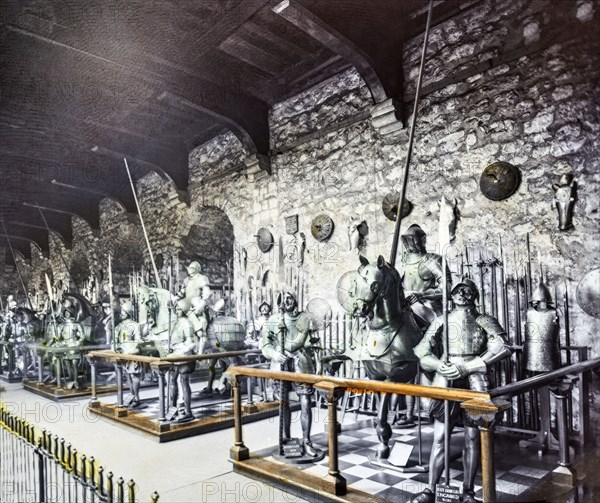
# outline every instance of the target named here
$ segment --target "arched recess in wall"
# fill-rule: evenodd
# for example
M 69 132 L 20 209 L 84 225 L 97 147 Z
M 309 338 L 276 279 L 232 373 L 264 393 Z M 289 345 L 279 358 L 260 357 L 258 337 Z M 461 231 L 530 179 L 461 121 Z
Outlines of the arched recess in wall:
M 83 288 L 84 282 L 89 276 L 91 271 L 90 266 L 89 260 L 86 254 L 80 252 L 78 253 L 74 253 L 69 269 L 69 273 L 70 277 L 74 283 L 77 290 L 79 291 Z
M 135 269 L 137 275 L 141 272 L 144 264 L 144 251 L 146 247 L 142 228 L 138 225 L 132 225 L 123 228 L 113 240 L 110 249 L 112 256 L 112 272 L 114 289 L 117 294 L 127 295 L 129 292 L 129 277 Z M 105 284 L 108 277 L 107 272 L 103 274 Z
M 224 211 L 216 207 L 203 207 L 198 210 L 198 217 L 186 236 L 182 237 L 179 257 L 181 265 L 186 266 L 193 261 L 198 261 L 201 265 L 203 274 L 208 276 L 211 285 L 225 285 L 233 281 L 232 274 L 233 252 L 234 240 L 233 225 Z

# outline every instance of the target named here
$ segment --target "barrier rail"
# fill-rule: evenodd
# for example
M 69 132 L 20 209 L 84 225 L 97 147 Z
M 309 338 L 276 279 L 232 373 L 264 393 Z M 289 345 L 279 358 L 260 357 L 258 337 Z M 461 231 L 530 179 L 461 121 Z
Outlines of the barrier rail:
M 86 355 L 92 369 L 91 378 L 91 389 L 92 393 L 91 400 L 96 400 L 96 366 L 98 360 L 102 360 L 112 362 L 115 367 L 117 380 L 117 405 L 124 406 L 123 393 L 122 371 L 123 364 L 133 361 L 143 363 L 149 365 L 151 369 L 156 371 L 158 377 L 159 399 L 159 421 L 165 421 L 168 407 L 166 405 L 167 396 L 166 389 L 166 373 L 175 366 L 187 363 L 201 361 L 261 354 L 261 350 L 251 349 L 246 350 L 209 353 L 194 355 L 177 355 L 160 358 L 140 355 L 127 354 L 110 351 L 92 351 Z
M 494 431 L 498 414 L 511 408 L 510 398 L 548 385 L 557 402 L 558 428 L 560 448 L 559 465 L 553 473 L 564 476 L 564 482 L 574 485 L 576 478 L 571 462 L 568 445 L 568 429 L 566 399 L 575 381 L 587 372 L 600 367 L 600 358 L 578 363 L 541 375 L 526 379 L 521 382 L 500 387 L 488 392 L 482 392 L 460 389 L 373 381 L 353 380 L 308 374 L 239 367 L 230 367 L 227 372 L 232 378 L 234 417 L 234 444 L 230 450 L 230 457 L 236 462 L 250 459 L 250 452 L 243 442 L 241 395 L 238 377 L 248 376 L 286 381 L 311 385 L 325 392 L 328 406 L 328 450 L 329 460 L 328 475 L 323 480 L 322 489 L 336 495 L 346 494 L 346 482 L 339 469 L 337 439 L 337 401 L 344 392 L 357 391 L 374 393 L 407 395 L 440 400 L 460 402 L 461 406 L 479 428 L 481 444 L 481 460 L 483 499 L 484 503 L 496 501 L 496 483 L 494 463 Z
M 137 501 L 136 492 L 137 487 L 133 479 L 126 483 L 122 477 L 115 480 L 114 474 L 109 472 L 92 457 L 87 457 L 73 448 L 71 444 L 45 430 L 39 430 L 31 424 L 7 410 L 6 405 L 0 401 L 0 491 L 0 501 L 9 503 L 52 502 L 133 503 Z M 151 497 L 151 503 L 157 503 L 159 499 L 158 493 L 154 492 Z

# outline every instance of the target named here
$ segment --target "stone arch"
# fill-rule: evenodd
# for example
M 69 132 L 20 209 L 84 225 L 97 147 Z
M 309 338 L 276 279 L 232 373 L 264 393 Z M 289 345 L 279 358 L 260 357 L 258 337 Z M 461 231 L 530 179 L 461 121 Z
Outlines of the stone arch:
M 190 227 L 188 233 L 181 238 L 180 263 L 185 266 L 193 261 L 197 261 L 201 264 L 203 273 L 207 275 L 212 285 L 226 285 L 232 279 L 232 269 L 234 238 L 233 226 L 227 214 L 222 210 L 213 206 L 207 206 L 197 209 L 198 217 Z M 228 262 L 231 267 L 228 269 Z

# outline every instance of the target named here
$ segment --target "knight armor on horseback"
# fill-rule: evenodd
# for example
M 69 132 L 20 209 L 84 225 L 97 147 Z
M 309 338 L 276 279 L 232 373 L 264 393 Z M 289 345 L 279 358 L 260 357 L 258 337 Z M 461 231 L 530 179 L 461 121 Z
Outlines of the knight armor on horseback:
M 401 258 L 401 272 L 406 299 L 410 304 L 420 326 L 427 326 L 438 316 L 442 313 L 442 284 L 443 280 L 442 257 L 434 253 L 428 253 L 426 249 L 426 234 L 419 225 L 413 224 L 408 229 L 405 234 L 401 235 L 401 239 L 403 250 Z M 449 270 L 446 277 L 450 278 Z
M 193 261 L 188 265 L 187 270 L 188 276 L 184 281 L 182 287 L 177 296 L 181 299 L 185 298 L 191 301 L 192 298 L 200 297 L 201 298 L 205 289 L 209 287 L 209 282 L 208 277 L 201 273 L 201 266 L 197 261 Z

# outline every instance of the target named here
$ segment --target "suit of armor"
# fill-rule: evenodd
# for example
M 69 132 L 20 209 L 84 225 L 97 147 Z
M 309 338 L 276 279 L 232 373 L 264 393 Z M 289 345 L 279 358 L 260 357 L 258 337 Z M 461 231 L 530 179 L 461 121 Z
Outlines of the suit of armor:
M 61 347 L 68 348 L 65 352 L 58 354 L 53 354 L 52 361 L 52 365 L 57 386 L 61 385 L 62 372 L 66 370 L 69 381 L 67 387 L 79 388 L 78 373 L 80 364 L 82 360 L 82 352 L 81 348 L 85 343 L 84 327 L 73 318 L 75 314 L 72 309 L 66 308 L 63 313 L 65 320 L 58 326 L 57 331 L 58 339 L 54 338 L 51 344 L 55 347 Z
M 141 330 L 140 326 L 135 320 L 131 319 L 133 312 L 133 306 L 131 302 L 127 301 L 121 307 L 121 321 L 115 328 L 116 347 L 124 354 L 139 354 L 139 345 L 142 341 Z M 126 376 L 132 394 L 132 398 L 128 404 L 131 408 L 141 405 L 139 394 L 140 386 L 140 375 L 142 371 L 142 363 L 133 361 L 128 361 L 125 367 Z
M 176 314 L 178 318 L 172 332 L 172 355 L 192 355 L 197 354 L 197 344 L 193 322 L 186 316 L 190 308 L 190 303 L 185 299 L 178 301 L 176 308 Z M 178 380 L 181 387 L 184 411 L 178 414 L 177 422 L 186 422 L 194 419 L 191 409 L 191 396 L 190 377 L 196 366 L 196 361 L 187 363 L 176 364 L 172 371 L 172 375 L 170 391 L 170 406 L 177 407 L 179 395 Z
M 190 301 L 194 298 L 202 298 L 204 290 L 209 287 L 209 282 L 208 277 L 202 274 L 200 266 L 198 262 L 193 262 L 187 267 L 188 276 L 184 281 L 181 289 L 178 295 L 179 298 L 184 298 Z
M 426 252 L 426 233 L 416 224 L 411 226 L 401 238 L 403 246 L 403 253 L 401 259 L 401 263 L 403 279 L 403 286 L 407 300 L 411 302 L 413 311 L 420 320 L 420 325 L 427 325 L 435 318 L 424 307 L 429 308 L 434 314 L 439 316 L 442 312 L 442 290 L 443 276 L 441 255 Z M 450 281 L 450 274 L 447 269 L 447 277 Z
M 533 293 L 530 301 L 531 305 L 527 312 L 527 319 L 524 349 L 525 366 L 528 371 L 538 373 L 551 371 L 560 368 L 560 349 L 559 326 L 557 311 L 552 306 L 552 298 L 546 285 L 541 281 Z
M 262 331 L 262 351 L 264 356 L 271 360 L 271 365 L 273 369 L 293 372 L 316 373 L 316 362 L 313 351 L 306 346 L 318 340 L 313 335 L 313 328 L 307 315 L 298 311 L 297 301 L 292 293 L 284 293 L 281 306 L 283 312 L 272 315 L 265 324 Z M 294 387 L 296 392 L 300 398 L 301 410 L 301 425 L 303 433 L 304 453 L 315 458 L 318 454 L 311 443 L 310 436 L 312 421 L 311 396 L 314 392 L 314 388 L 307 385 L 299 384 Z M 291 412 L 288 405 L 283 410 L 284 437 L 290 438 Z M 291 387 L 289 382 L 282 382 L 282 395 L 281 399 L 286 405 Z
M 419 357 L 421 366 L 424 370 L 435 372 L 433 386 L 463 388 L 486 392 L 488 388 L 487 370 L 490 365 L 509 356 L 511 352 L 505 337 L 505 331 L 493 316 L 479 314 L 475 307 L 475 301 L 478 296 L 477 286 L 469 279 L 464 279 L 452 291 L 452 299 L 455 307 L 448 315 L 448 344 L 447 355 L 443 351 L 443 323 L 435 323 L 430 326 L 421 342 L 415 348 L 415 353 Z M 455 402 L 451 403 L 450 424 L 444 426 L 444 402 L 433 400 L 431 406 L 431 415 L 434 420 L 434 437 L 430 460 L 429 487 L 413 499 L 413 503 L 433 503 L 435 499 L 435 487 L 441 476 L 444 466 L 444 442 L 445 426 L 449 435 L 461 416 L 460 406 Z M 474 503 L 474 480 L 480 456 L 479 435 L 478 429 L 464 416 L 465 436 L 465 447 L 463 452 L 464 476 L 464 491 L 463 502 Z

